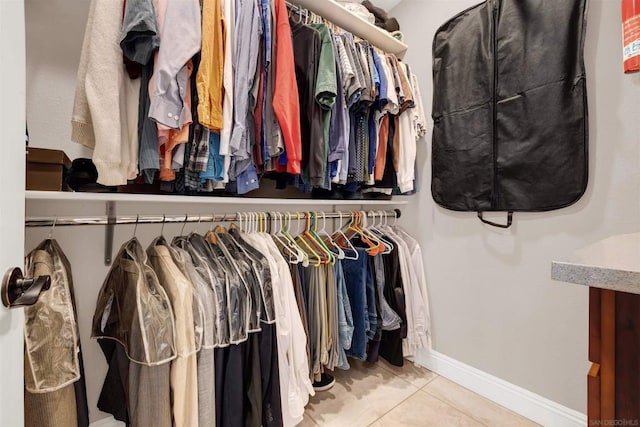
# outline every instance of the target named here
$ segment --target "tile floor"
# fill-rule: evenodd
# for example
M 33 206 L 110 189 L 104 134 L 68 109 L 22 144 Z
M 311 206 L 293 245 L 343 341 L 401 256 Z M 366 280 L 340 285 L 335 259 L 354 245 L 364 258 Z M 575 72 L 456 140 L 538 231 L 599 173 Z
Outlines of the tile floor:
M 310 399 L 301 427 L 354 427 L 451 426 L 530 427 L 538 425 L 452 382 L 406 360 L 404 368 L 393 367 L 382 360 L 375 365 L 353 362 L 350 371 L 335 371 L 336 383 L 332 389 L 318 393 Z

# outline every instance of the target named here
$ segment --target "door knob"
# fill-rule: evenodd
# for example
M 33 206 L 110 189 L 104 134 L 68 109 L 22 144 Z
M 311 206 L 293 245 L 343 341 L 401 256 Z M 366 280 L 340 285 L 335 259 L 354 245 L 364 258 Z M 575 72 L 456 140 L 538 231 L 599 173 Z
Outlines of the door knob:
M 0 293 L 2 304 L 8 308 L 13 308 L 32 305 L 36 303 L 41 293 L 49 289 L 51 284 L 51 277 L 47 275 L 42 276 L 38 276 L 34 278 L 24 278 L 20 268 L 16 267 L 8 270 L 5 274 L 2 281 Z

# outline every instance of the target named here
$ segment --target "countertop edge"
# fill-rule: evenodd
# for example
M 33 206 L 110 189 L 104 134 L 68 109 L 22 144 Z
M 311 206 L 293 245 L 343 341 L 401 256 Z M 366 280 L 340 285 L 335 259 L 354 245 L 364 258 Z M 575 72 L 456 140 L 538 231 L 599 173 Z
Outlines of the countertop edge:
M 551 272 L 551 279 L 564 282 L 598 288 L 631 293 L 640 294 L 640 272 L 614 269 L 568 262 L 552 261 Z

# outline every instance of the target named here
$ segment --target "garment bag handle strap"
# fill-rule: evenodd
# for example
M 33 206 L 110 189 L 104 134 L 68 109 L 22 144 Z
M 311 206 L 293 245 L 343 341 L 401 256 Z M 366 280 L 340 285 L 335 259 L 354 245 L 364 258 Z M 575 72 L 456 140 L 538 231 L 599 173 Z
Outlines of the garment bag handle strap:
M 513 220 L 513 211 L 508 211 L 507 214 L 507 223 L 505 224 L 500 224 L 484 219 L 482 211 L 478 211 L 477 214 L 478 218 L 484 223 L 494 227 L 506 229 L 511 227 Z

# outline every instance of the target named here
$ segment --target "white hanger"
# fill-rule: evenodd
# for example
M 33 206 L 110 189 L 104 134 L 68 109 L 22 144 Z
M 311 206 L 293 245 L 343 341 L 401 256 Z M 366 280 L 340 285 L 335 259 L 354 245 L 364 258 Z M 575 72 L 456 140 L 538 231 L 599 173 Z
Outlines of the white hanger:
M 345 253 L 343 249 L 333 241 L 332 237 L 326 232 L 326 216 L 325 212 L 322 212 L 322 226 L 321 230 L 317 232 L 318 236 L 323 237 L 323 234 L 328 240 L 330 245 L 338 251 L 337 257 L 341 260 L 345 258 Z
M 338 228 L 334 234 L 339 234 L 347 244 L 349 251 L 350 249 L 355 256 L 348 256 L 346 252 L 345 253 L 345 259 L 352 260 L 358 260 L 359 256 L 358 252 L 351 242 L 343 232 L 342 229 L 343 226 L 342 221 L 342 212 L 339 212 L 339 221 Z
M 377 212 L 373 211 L 372 214 L 374 217 L 373 224 L 367 229 L 371 232 L 381 241 L 383 242 L 386 248 L 385 251 L 381 252 L 383 254 L 390 254 L 394 247 L 393 243 L 389 241 L 382 236 L 383 233 L 377 228 L 375 221 L 376 221 L 376 217 L 379 212 L 381 221 L 384 215 L 382 211 Z M 366 227 L 366 221 L 365 224 Z

